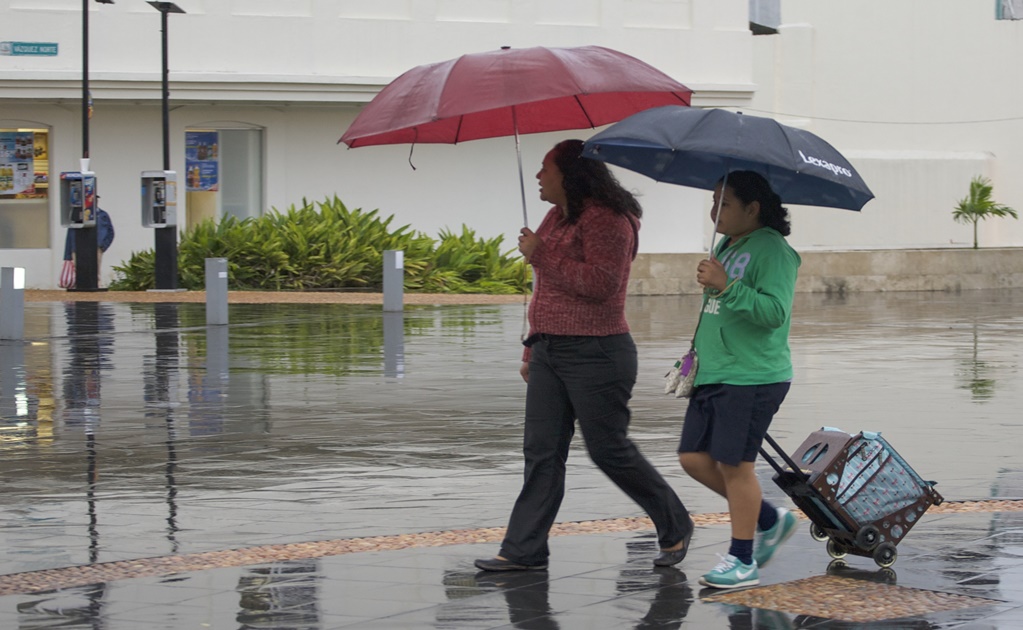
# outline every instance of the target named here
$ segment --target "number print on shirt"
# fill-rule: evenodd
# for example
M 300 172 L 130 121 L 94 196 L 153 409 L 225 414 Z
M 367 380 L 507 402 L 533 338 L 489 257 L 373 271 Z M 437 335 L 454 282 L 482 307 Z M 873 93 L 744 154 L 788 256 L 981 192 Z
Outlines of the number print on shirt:
M 721 260 L 730 280 L 740 279 L 744 277 L 745 271 L 751 259 L 751 254 L 748 252 L 742 252 L 735 256 L 735 252 L 730 252 Z

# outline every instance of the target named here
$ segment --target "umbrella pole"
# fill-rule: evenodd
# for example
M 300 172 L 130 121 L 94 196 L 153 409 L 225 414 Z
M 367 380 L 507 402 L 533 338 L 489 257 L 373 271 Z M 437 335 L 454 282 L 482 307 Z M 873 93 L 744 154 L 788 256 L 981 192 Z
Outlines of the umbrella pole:
M 524 186 L 524 178 L 521 153 L 519 132 L 518 132 L 515 108 L 513 105 L 512 110 L 515 143 L 517 158 L 519 175 L 521 199 L 523 216 L 523 227 L 529 228 Z
M 710 257 L 714 258 L 714 252 L 716 237 L 718 232 L 717 229 L 719 224 L 721 207 L 724 195 L 725 188 L 727 187 L 728 172 L 726 168 L 726 173 L 722 181 L 722 192 L 719 196 L 715 217 L 715 221 L 712 234 L 712 238 L 709 251 Z
M 519 176 L 521 197 L 523 216 L 523 226 L 528 229 L 528 219 L 524 186 L 524 178 L 519 135 L 517 125 L 516 111 L 514 106 L 512 106 L 512 115 Z M 521 340 L 525 341 L 529 331 L 528 312 L 528 291 L 524 289 L 523 298 L 523 322 L 521 336 Z M 523 269 L 524 276 L 527 272 L 528 267 L 524 264 Z

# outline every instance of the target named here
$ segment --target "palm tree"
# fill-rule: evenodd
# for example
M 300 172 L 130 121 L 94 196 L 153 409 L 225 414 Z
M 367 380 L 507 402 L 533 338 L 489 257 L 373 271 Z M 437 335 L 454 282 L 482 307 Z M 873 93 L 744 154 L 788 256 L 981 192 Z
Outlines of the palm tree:
M 990 180 L 982 176 L 975 176 L 971 182 L 969 195 L 961 200 L 953 212 L 953 218 L 958 223 L 973 223 L 973 248 L 978 249 L 977 226 L 978 222 L 989 217 L 1002 217 L 1009 216 L 1018 220 L 1017 212 L 1012 208 L 996 203 L 991 197 L 993 188 Z

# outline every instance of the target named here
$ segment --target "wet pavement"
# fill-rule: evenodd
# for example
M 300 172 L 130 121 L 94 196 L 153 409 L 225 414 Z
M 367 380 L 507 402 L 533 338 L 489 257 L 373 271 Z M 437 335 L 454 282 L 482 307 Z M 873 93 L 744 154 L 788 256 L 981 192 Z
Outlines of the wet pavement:
M 382 313 L 378 305 L 231 305 L 229 327 L 206 327 L 203 304 L 26 303 L 26 343 L 0 343 L 0 628 L 563 628 L 971 628 L 1023 628 L 1023 432 L 1020 369 L 1023 291 L 797 296 L 792 337 L 796 381 L 770 433 L 791 451 L 820 426 L 879 431 L 925 479 L 934 479 L 947 504 L 931 509 L 898 546 L 899 558 L 890 572 L 859 556 L 835 563 L 804 527 L 762 573 L 762 588 L 726 594 L 703 592 L 696 580 L 728 546 L 722 501 L 686 478 L 674 456 L 683 403 L 661 394 L 661 377 L 692 331 L 699 302 L 694 296 L 630 298 L 627 314 L 640 350 L 640 380 L 634 393 L 632 437 L 700 518 L 692 552 L 679 569 L 652 569 L 656 541 L 637 508 L 595 469 L 576 440 L 549 571 L 532 575 L 476 575 L 471 559 L 494 554 L 521 477 L 521 420 L 524 386 L 517 376 L 523 305 L 407 306 L 405 313 Z M 784 502 L 767 465 L 757 465 L 766 494 Z

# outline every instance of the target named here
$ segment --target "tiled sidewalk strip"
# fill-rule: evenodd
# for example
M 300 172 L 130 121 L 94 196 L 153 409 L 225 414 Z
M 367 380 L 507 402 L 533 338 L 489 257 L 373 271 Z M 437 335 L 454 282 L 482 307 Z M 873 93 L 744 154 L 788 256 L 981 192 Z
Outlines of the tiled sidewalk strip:
M 236 549 L 85 565 L 4 575 L 0 575 L 0 596 L 23 593 L 32 593 L 132 578 L 162 576 L 193 571 L 331 556 L 373 551 L 385 551 L 450 545 L 501 542 L 506 528 L 482 528 L 469 530 L 459 530 L 257 546 Z M 646 516 L 588 521 L 557 523 L 552 529 L 551 536 L 577 535 L 649 530 L 654 527 Z M 1000 512 L 1023 511 L 1023 500 L 947 502 L 931 508 L 928 513 Z M 697 527 L 729 523 L 727 513 L 692 515 Z

